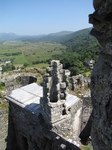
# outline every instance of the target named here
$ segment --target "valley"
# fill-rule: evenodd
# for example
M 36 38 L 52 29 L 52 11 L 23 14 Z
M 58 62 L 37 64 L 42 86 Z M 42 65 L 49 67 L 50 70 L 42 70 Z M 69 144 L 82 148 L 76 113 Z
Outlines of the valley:
M 84 29 L 79 31 L 70 33 L 71 32 L 66 32 L 65 36 L 63 32 L 55 34 L 50 34 L 45 36 L 39 37 L 23 37 L 11 41 L 9 40 L 4 41 L 4 40 L 0 42 L 0 61 L 2 65 L 2 62 L 10 60 L 13 67 L 7 71 L 15 69 L 19 67 L 33 67 L 46 68 L 51 60 L 55 59 L 55 60 L 59 59 L 63 64 L 65 69 L 69 69 L 70 70 L 72 75 L 76 75 L 80 73 L 85 74 L 91 71 L 90 67 L 85 66 L 85 62 L 92 60 L 94 60 L 94 64 L 95 63 L 100 53 L 102 48 L 101 47 L 98 43 L 96 39 L 89 34 L 91 28 L 87 28 L 89 29 Z M 7 70 L 7 69 L 3 70 L 3 72 Z

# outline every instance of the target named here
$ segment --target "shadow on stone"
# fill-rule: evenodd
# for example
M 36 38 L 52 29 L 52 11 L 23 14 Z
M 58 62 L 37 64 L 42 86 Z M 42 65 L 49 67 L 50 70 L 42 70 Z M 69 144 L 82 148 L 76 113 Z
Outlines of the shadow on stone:
M 79 138 L 81 122 L 81 112 L 82 108 L 81 102 L 79 98 L 68 93 L 68 77 L 70 74 L 70 70 L 64 70 L 62 65 L 59 60 L 52 60 L 50 65 L 47 69 L 47 73 L 44 77 L 43 82 L 43 87 L 40 86 L 34 83 L 20 88 L 12 91 L 11 95 L 7 96 L 6 99 L 9 100 L 10 109 L 9 112 L 9 129 L 12 128 L 12 133 L 9 131 L 8 140 L 8 145 L 7 149 L 11 150 L 15 149 L 15 144 L 21 150 L 58 150 L 80 150 L 79 145 Z M 14 139 L 14 145 L 11 143 Z
M 92 117 L 92 113 L 91 116 L 90 116 L 88 121 L 85 127 L 80 134 L 80 136 L 79 136 L 81 139 L 82 144 L 86 145 L 87 143 L 88 145 L 88 140 L 91 133 Z
M 6 145 L 6 150 L 19 150 L 17 147 L 16 134 L 15 133 L 13 120 L 11 112 L 11 107 L 9 104 L 9 110 L 8 123 L 8 134 L 6 139 L 7 147 Z
M 57 134 L 52 130 L 52 125 L 46 122 L 43 117 L 40 113 L 40 108 L 38 104 L 32 103 L 30 105 L 26 105 L 25 109 L 16 104 L 10 101 L 9 104 L 9 120 L 8 129 L 7 146 L 6 150 L 30 150 L 28 149 L 33 150 L 80 150 L 80 148 L 79 148 L 73 144 L 67 141 Z M 38 113 L 34 113 L 31 108 L 32 105 L 34 108 L 38 107 Z
M 84 145 L 88 143 L 89 138 L 91 134 L 92 119 L 92 108 L 91 97 L 84 97 L 83 99 L 83 103 L 82 107 L 83 105 L 82 110 L 82 117 L 81 122 L 82 120 L 81 127 L 81 132 L 79 136 L 81 139 L 82 144 L 84 144 Z

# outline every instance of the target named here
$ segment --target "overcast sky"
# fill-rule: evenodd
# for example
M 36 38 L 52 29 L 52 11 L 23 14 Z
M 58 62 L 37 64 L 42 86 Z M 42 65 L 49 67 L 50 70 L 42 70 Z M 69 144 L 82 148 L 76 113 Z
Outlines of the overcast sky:
M 88 15 L 94 12 L 92 1 L 94 0 L 0 0 L 0 33 L 13 33 L 21 35 L 32 35 L 45 34 L 57 32 L 66 30 L 67 31 L 75 31 L 86 28 L 91 27 L 92 27 L 92 25 L 88 23 Z

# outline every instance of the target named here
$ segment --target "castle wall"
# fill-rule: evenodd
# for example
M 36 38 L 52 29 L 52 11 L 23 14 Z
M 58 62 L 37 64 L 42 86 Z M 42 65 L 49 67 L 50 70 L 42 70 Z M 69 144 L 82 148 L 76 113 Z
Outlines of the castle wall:
M 10 109 L 9 112 L 10 112 L 9 121 L 10 121 L 9 125 L 11 126 L 13 132 L 9 132 L 8 140 L 12 143 L 11 136 L 12 136 L 16 144 L 11 147 L 10 143 L 8 149 L 15 149 L 16 145 L 19 150 L 24 150 L 22 149 L 29 150 L 55 150 L 68 149 L 66 150 L 73 149 L 77 149 L 76 144 L 79 148 L 79 139 L 78 137 L 80 133 L 81 125 L 81 118 L 82 106 L 81 102 L 79 98 L 73 95 L 67 93 L 68 91 L 68 79 L 69 71 L 62 69 L 62 65 L 61 65 L 59 60 L 52 60 L 51 63 L 51 67 L 48 68 L 49 75 L 44 78 L 44 87 L 41 87 L 34 83 L 15 90 L 8 96 L 5 98 L 9 100 Z
M 75 141 L 74 136 L 77 136 L 78 137 L 81 131 L 81 120 L 82 110 L 82 106 L 80 101 L 79 101 L 73 105 L 71 105 L 73 106 L 69 108 L 66 115 L 65 114 L 65 119 L 62 120 L 58 123 L 54 123 L 53 126 L 53 130 L 60 135 L 66 139 L 67 139 L 71 138 L 73 143 Z
M 7 109 L 8 105 L 4 104 L 6 105 L 6 108 L 1 108 L 1 105 L 0 108 L 0 150 L 5 150 L 6 146 L 7 131 L 8 129 L 8 114 Z
M 10 113 L 11 113 L 9 118 L 10 124 L 8 137 L 7 150 L 14 150 L 16 146 L 16 150 L 24 150 L 22 149 L 29 150 L 55 150 L 59 149 L 60 150 L 64 149 L 69 150 L 67 149 L 79 150 L 79 148 L 74 145 L 71 143 L 70 143 L 61 137 L 56 133 L 52 130 L 51 132 L 51 126 L 44 121 L 42 116 L 39 114 L 38 116 L 23 108 L 17 105 L 12 102 L 10 102 Z M 11 143 L 14 142 L 14 144 Z M 10 130 L 11 128 L 11 132 Z

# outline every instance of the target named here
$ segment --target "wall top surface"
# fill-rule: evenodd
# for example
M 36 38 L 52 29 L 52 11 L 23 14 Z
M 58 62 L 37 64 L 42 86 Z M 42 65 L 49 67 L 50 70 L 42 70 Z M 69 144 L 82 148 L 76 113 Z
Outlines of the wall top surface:
M 8 96 L 6 96 L 6 99 L 20 106 L 21 107 L 25 108 L 34 113 L 37 114 L 40 112 L 40 98 L 43 97 L 43 87 L 40 86 L 35 83 L 31 83 L 33 84 L 30 84 L 26 86 L 13 90 L 11 94 Z M 69 108 L 73 105 L 78 101 L 79 101 L 79 98 L 73 95 L 69 94 L 67 94 L 66 101 L 65 103 L 67 108 Z

